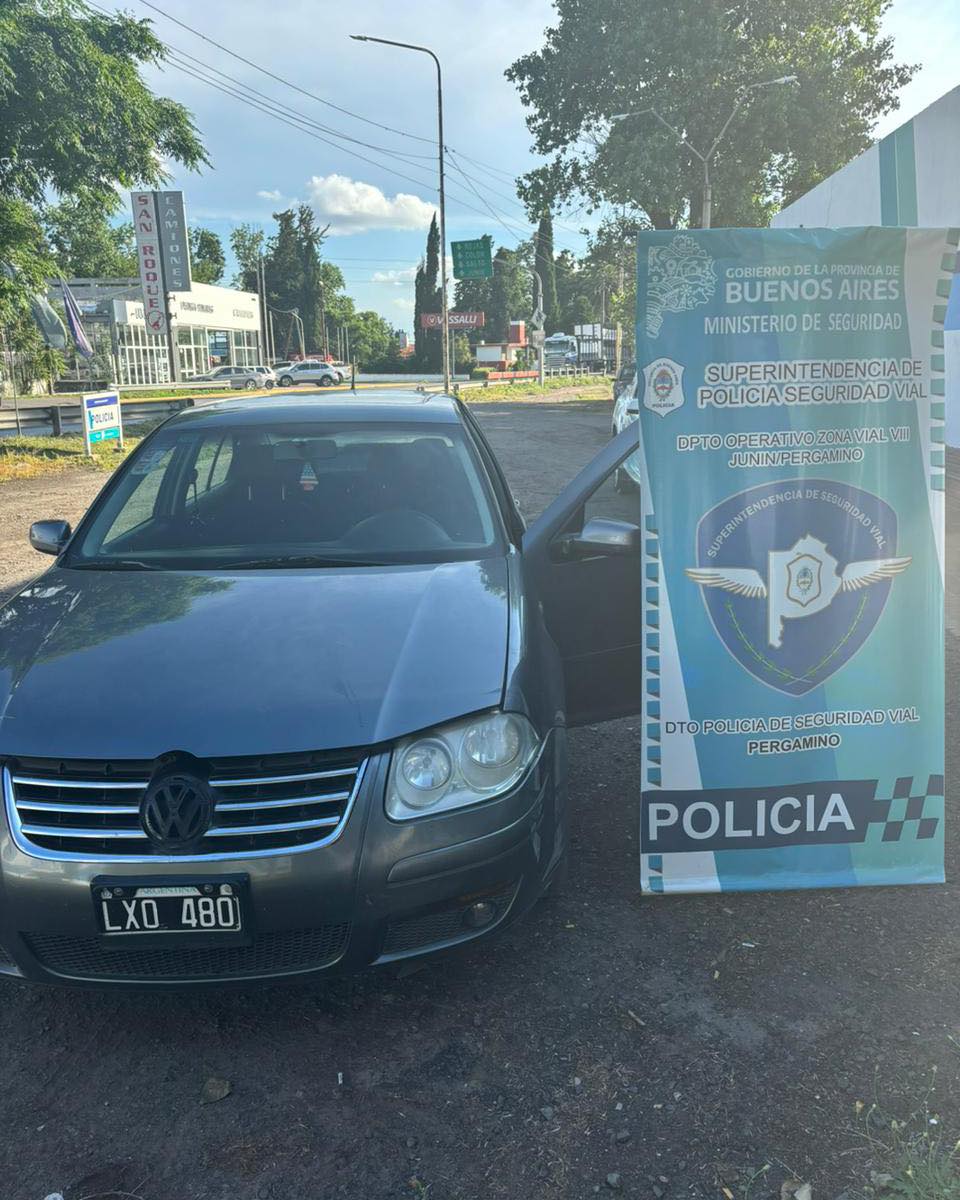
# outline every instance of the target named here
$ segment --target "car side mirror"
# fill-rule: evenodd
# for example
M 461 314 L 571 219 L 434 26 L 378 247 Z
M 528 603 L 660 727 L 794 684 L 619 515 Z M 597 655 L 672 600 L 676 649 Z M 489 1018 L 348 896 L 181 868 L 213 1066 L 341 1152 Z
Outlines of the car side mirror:
M 69 523 L 63 520 L 45 520 L 33 523 L 30 527 L 29 534 L 29 540 L 32 547 L 39 552 L 55 556 L 59 555 L 65 546 L 71 535 L 71 527 Z
M 591 518 L 578 533 L 563 536 L 554 542 L 555 553 L 554 557 L 565 560 L 572 560 L 603 556 L 639 556 L 642 544 L 640 527 L 630 522 L 608 518 Z

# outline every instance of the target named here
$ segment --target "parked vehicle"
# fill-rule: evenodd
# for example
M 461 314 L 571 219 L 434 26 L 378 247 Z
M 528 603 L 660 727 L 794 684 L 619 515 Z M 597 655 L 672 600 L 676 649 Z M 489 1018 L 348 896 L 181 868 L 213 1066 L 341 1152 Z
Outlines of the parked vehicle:
M 64 521 L 40 521 L 30 528 L 31 544 L 56 562 L 0 608 L 0 753 L 6 821 L 0 821 L 0 974 L 38 981 L 163 987 L 322 974 L 419 955 L 482 936 L 525 912 L 560 873 L 567 849 L 567 728 L 640 710 L 640 527 L 630 505 L 612 492 L 611 475 L 634 446 L 629 433 L 610 443 L 526 531 L 499 466 L 472 415 L 455 398 L 368 391 L 362 406 L 332 397 L 235 400 L 185 411 L 151 432 L 116 472 L 73 533 Z
M 628 361 L 623 364 L 614 382 L 614 409 L 612 421 L 611 437 L 615 438 L 627 428 L 639 419 L 639 379 L 635 361 Z M 641 465 L 639 451 L 629 457 L 616 472 L 616 487 L 619 492 L 624 493 L 631 491 L 638 487 L 641 481 Z
M 340 370 L 331 364 L 316 360 L 307 360 L 293 364 L 289 368 L 285 368 L 279 375 L 279 386 L 287 387 L 304 383 L 319 384 L 323 386 L 333 386 L 342 382 L 344 377 Z
M 259 388 L 272 388 L 276 381 L 273 371 L 269 368 L 261 365 L 249 367 L 245 366 L 225 365 L 193 377 L 193 382 L 218 382 L 228 386 L 253 390 Z
M 576 365 L 578 361 L 578 350 L 577 339 L 571 335 L 559 333 L 546 338 L 543 345 L 544 364 L 546 368 L 553 368 Z

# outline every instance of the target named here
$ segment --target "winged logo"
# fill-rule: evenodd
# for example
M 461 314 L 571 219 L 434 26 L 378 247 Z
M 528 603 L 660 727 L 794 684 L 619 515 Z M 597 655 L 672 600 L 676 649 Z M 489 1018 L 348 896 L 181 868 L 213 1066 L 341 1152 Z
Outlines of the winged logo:
M 705 611 L 719 640 L 742 668 L 765 685 L 791 695 L 804 695 L 843 668 L 869 639 L 882 614 L 896 579 L 911 566 L 911 556 L 899 550 L 897 512 L 884 500 L 867 490 L 835 480 L 809 478 L 759 484 L 725 498 L 702 515 L 696 530 L 696 561 L 685 568 L 685 575 L 698 586 Z
M 702 587 L 719 588 L 737 595 L 767 600 L 767 638 L 769 646 L 778 648 L 782 645 L 784 620 L 808 617 L 827 608 L 839 592 L 855 591 L 894 577 L 904 571 L 913 559 L 909 556 L 892 557 L 852 561 L 840 572 L 836 560 L 828 553 L 825 543 L 807 534 L 786 551 L 769 552 L 767 579 L 754 568 L 710 567 L 687 568 L 684 573 Z

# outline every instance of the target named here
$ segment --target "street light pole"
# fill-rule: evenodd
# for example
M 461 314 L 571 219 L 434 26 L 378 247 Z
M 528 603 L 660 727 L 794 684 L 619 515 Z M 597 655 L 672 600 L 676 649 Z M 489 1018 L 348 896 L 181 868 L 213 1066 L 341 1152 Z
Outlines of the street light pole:
M 445 214 L 445 177 L 444 154 L 442 80 L 441 64 L 438 56 L 427 47 L 367 35 L 350 35 L 352 40 L 377 43 L 424 53 L 430 56 L 435 63 L 437 75 L 438 153 L 439 181 L 440 237 L 441 300 L 442 310 L 441 321 L 444 391 L 449 393 L 451 385 L 446 258 Z
M 654 106 L 629 113 L 614 114 L 610 119 L 614 124 L 629 118 L 651 114 L 687 148 L 702 164 L 704 173 L 701 215 L 701 228 L 711 228 L 712 212 L 712 182 L 710 172 L 710 164 L 732 121 L 750 93 L 762 88 L 799 82 L 797 76 L 789 75 L 770 80 L 753 83 L 740 89 L 735 103 L 724 124 L 706 153 L 693 146 L 683 134 L 666 120 Z

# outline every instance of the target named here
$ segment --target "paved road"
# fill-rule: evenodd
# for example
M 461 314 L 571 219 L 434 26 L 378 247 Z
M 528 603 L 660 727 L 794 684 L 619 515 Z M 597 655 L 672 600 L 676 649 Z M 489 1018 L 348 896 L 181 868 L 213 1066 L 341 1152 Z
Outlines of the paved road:
M 0 987 L 0 1194 L 4 1200 L 38 1200 L 60 1189 L 69 1200 L 126 1193 L 148 1200 L 304 1200 L 343 1196 L 353 1200 L 575 1198 L 592 1196 L 615 1173 L 624 1196 L 773 1200 L 789 1172 L 812 1180 L 816 1200 L 861 1199 L 884 1131 L 872 1125 L 870 1141 L 854 1105 L 875 1100 L 902 1117 L 917 1107 L 939 1065 L 929 1102 L 950 1145 L 958 1133 L 960 1008 L 957 887 L 642 900 L 637 885 L 637 730 L 630 721 L 581 731 L 573 737 L 574 851 L 570 884 L 499 941 L 417 969 L 373 974 L 320 987 L 209 995 L 119 995 Z M 478 412 L 528 513 L 536 512 L 606 438 L 609 416 L 603 405 L 484 406 Z M 233 1092 L 217 1104 L 200 1104 L 205 1080 L 229 1080 Z M 951 609 L 948 678 L 957 679 L 956 612 Z M 951 687 L 948 769 L 956 765 L 956 705 Z M 950 499 L 952 524 L 960 529 L 960 480 Z M 6 528 L 7 489 L 0 486 L 0 528 Z M 86 496 L 64 490 L 62 513 Z

